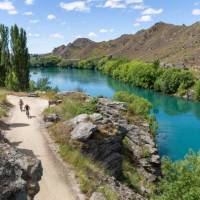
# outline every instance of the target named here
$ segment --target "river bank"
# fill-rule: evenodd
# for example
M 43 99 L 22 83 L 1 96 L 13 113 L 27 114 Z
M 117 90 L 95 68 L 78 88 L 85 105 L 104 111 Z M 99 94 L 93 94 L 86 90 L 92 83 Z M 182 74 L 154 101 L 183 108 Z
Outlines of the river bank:
M 156 137 L 159 153 L 162 156 L 169 156 L 173 161 L 183 159 L 190 149 L 192 149 L 196 152 L 198 152 L 200 148 L 199 142 L 200 119 L 199 115 L 200 109 L 200 104 L 197 102 L 188 101 L 181 98 L 166 95 L 149 90 L 142 89 L 125 84 L 101 73 L 99 71 L 64 68 L 44 68 L 31 70 L 31 79 L 35 81 L 45 77 L 49 77 L 50 86 L 55 87 L 57 86 L 61 92 L 72 91 L 79 89 L 92 96 L 104 96 L 110 98 L 118 91 L 127 91 L 130 93 L 135 94 L 146 99 L 151 103 L 153 107 L 151 111 L 156 117 L 158 123 L 157 138 Z
M 57 56 L 50 55 L 46 56 L 33 56 L 31 59 L 31 68 L 49 68 L 53 67 L 64 68 L 68 68 L 89 69 L 98 70 L 103 73 L 110 76 L 114 79 L 119 80 L 127 84 L 141 88 L 154 90 L 154 91 L 169 95 L 179 96 L 188 100 L 199 101 L 200 99 L 200 91 L 199 72 L 191 70 L 189 68 L 164 65 L 157 60 L 150 62 L 144 62 L 140 60 L 131 60 L 120 58 L 112 58 L 112 56 L 97 58 L 93 58 L 85 60 L 67 60 Z
M 150 195 L 154 192 L 156 182 L 161 173 L 160 165 L 160 160 L 153 135 L 147 122 L 142 116 L 136 114 L 128 108 L 126 104 L 103 98 L 93 98 L 82 93 L 76 92 L 69 92 L 53 96 L 53 99 L 60 99 L 62 103 L 56 106 L 48 108 L 44 113 L 48 128 L 50 134 L 59 145 L 62 158 L 72 165 L 79 180 L 82 191 L 92 198 L 95 192 L 101 192 L 107 200 L 117 199 L 123 200 L 130 199 L 148 199 Z

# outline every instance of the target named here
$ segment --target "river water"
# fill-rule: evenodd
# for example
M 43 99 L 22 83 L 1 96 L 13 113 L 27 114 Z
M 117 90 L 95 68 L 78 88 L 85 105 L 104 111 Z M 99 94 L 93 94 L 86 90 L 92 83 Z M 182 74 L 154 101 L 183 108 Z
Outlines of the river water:
M 111 98 L 116 91 L 128 91 L 144 98 L 148 100 L 153 104 L 153 108 L 152 112 L 156 115 L 159 127 L 158 132 L 157 141 L 159 152 L 161 156 L 169 156 L 173 161 L 183 158 L 187 152 L 191 149 L 196 152 L 200 150 L 200 103 L 193 102 L 184 100 L 177 97 L 173 97 L 165 95 L 148 90 L 142 89 L 124 84 L 109 77 L 97 71 L 91 70 L 69 69 L 50 68 L 46 69 L 31 69 L 31 79 L 36 81 L 40 78 L 44 77 L 48 77 L 51 83 L 51 86 L 57 86 L 60 91 L 71 91 L 77 89 L 81 89 L 88 94 L 93 96 L 97 96 L 101 95 Z

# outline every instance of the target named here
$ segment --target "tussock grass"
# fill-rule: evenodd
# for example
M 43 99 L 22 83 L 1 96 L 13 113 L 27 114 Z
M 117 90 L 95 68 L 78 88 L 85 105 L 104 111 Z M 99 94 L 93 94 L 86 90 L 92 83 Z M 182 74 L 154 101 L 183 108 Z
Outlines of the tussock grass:
M 106 185 L 99 187 L 98 191 L 104 194 L 107 200 L 120 200 L 120 199 L 116 191 L 112 189 L 109 185 Z
M 100 164 L 96 163 L 94 163 L 91 159 L 87 157 L 82 155 L 80 151 L 74 148 L 67 144 L 62 144 L 64 145 L 60 145 L 60 154 L 64 160 L 70 164 L 73 168 L 79 181 L 81 190 L 86 194 L 89 196 L 94 192 L 97 191 L 102 192 L 108 200 L 117 200 L 119 199 L 116 191 L 112 189 L 109 185 L 103 184 L 100 181 L 98 177 L 102 176 L 106 173 L 104 169 Z
M 132 153 L 130 152 L 131 144 L 129 142 L 127 137 L 125 137 L 123 141 L 123 164 L 122 162 L 123 177 L 122 181 L 131 188 L 137 191 L 139 191 L 139 184 L 141 180 L 141 177 L 133 163 L 132 164 L 131 159 Z
M 94 98 L 89 101 L 84 101 L 76 96 L 64 96 L 62 100 L 64 101 L 60 104 L 60 105 L 52 107 L 47 108 L 44 112 L 44 115 L 46 115 L 54 113 L 58 114 L 64 120 L 68 120 L 80 114 L 91 114 L 95 112 L 96 110 L 96 102 L 95 98 Z

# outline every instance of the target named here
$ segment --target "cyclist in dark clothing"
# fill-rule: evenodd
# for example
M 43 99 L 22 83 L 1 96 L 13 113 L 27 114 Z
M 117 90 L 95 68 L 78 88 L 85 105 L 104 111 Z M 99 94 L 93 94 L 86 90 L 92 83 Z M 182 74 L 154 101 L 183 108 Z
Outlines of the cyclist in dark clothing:
M 30 118 L 30 107 L 27 103 L 25 106 L 25 110 L 26 112 L 27 118 Z
M 19 104 L 21 112 L 23 111 L 23 107 L 24 103 L 22 99 L 20 99 L 19 102 Z

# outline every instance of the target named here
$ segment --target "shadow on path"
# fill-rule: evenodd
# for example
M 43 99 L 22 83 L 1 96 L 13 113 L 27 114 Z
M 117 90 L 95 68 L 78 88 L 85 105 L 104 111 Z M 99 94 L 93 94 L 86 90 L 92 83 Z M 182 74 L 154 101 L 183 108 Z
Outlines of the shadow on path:
M 14 123 L 8 124 L 0 120 L 0 129 L 6 131 L 10 130 L 12 128 L 16 128 L 30 126 L 30 124 L 24 123 Z
M 9 143 L 12 145 L 10 146 L 16 147 L 18 152 L 22 152 L 21 153 L 26 155 L 29 156 L 36 158 L 39 157 L 35 155 L 32 150 L 27 149 L 23 149 L 18 147 L 23 141 L 18 141 L 20 142 L 15 142 Z
M 31 126 L 29 124 L 25 123 L 11 123 L 13 124 L 8 124 L 9 128 L 17 128 L 22 127 Z

